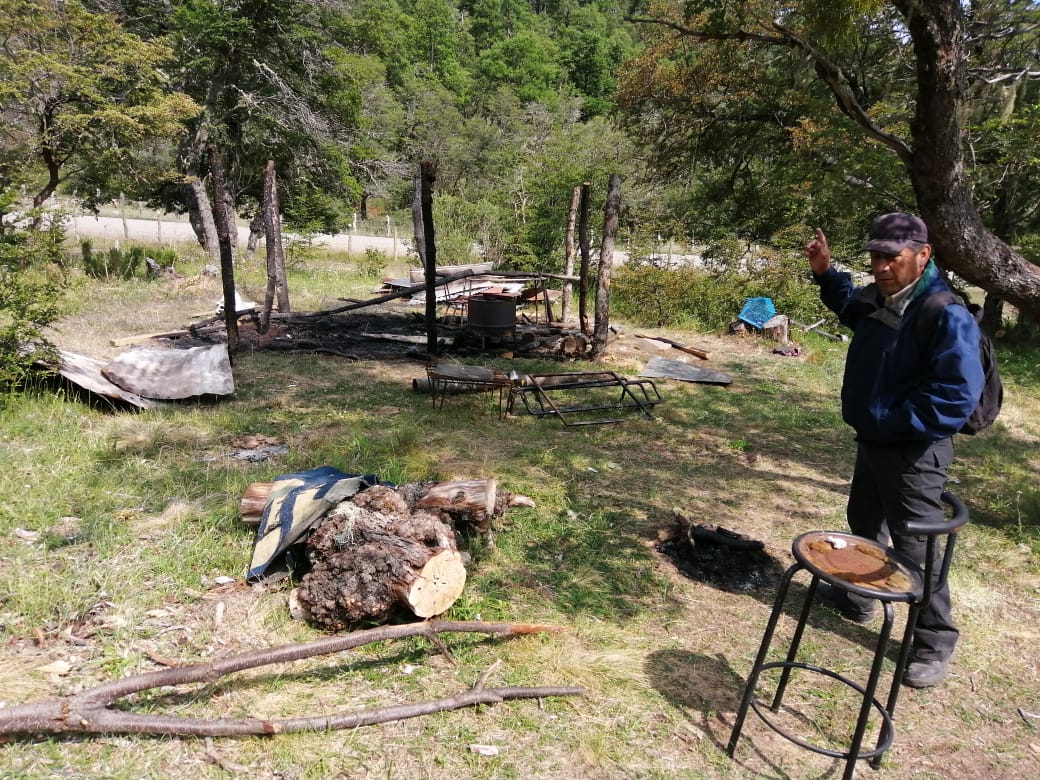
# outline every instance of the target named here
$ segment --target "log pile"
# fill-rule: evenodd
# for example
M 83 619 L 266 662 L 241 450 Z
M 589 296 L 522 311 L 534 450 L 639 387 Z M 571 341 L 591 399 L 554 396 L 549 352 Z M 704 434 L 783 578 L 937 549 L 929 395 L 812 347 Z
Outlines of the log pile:
M 508 506 L 534 506 L 530 499 L 499 490 L 493 478 L 421 485 L 411 484 L 394 487 L 378 485 L 365 489 L 331 508 L 308 535 L 304 546 L 310 568 L 291 597 L 293 612 L 326 630 L 337 632 L 362 623 L 385 620 L 403 608 L 423 619 L 444 613 L 459 598 L 466 582 L 466 571 L 458 541 L 474 534 L 489 535 L 493 518 L 500 516 Z M 259 522 L 273 483 L 254 483 L 248 487 L 239 503 L 244 522 Z

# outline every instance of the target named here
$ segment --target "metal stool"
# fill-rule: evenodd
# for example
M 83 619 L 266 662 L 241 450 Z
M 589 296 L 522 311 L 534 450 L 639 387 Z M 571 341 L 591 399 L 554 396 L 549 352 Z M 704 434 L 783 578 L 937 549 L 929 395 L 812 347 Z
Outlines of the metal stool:
M 944 491 L 942 501 L 952 509 L 952 518 L 937 522 L 911 523 L 904 535 L 927 537 L 926 562 L 923 568 L 901 553 L 868 539 L 844 533 L 815 531 L 796 537 L 791 548 L 796 561 L 782 577 L 772 611 L 731 732 L 727 752 L 732 758 L 750 706 L 769 727 L 785 738 L 815 753 L 846 760 L 844 780 L 851 780 L 857 760 L 866 759 L 877 769 L 884 752 L 891 746 L 894 736 L 893 717 L 903 675 L 911 652 L 912 638 L 919 614 L 928 603 L 933 591 L 942 587 L 949 572 L 957 531 L 969 521 L 967 508 L 956 496 Z M 881 601 L 884 617 L 867 681 L 864 686 L 833 670 L 795 660 L 820 580 L 839 590 Z M 769 715 L 779 712 L 791 674 L 796 669 L 822 675 L 844 684 L 861 696 L 859 713 L 848 749 L 842 752 L 813 744 L 781 728 Z M 812 576 L 785 661 L 765 662 L 794 574 L 806 569 Z M 893 602 L 907 602 L 909 609 L 886 706 L 875 697 L 894 619 Z M 768 710 L 754 695 L 762 671 L 779 668 L 781 675 Z M 873 749 L 861 750 L 872 709 L 882 716 L 877 743 Z M 947 536 L 938 575 L 933 584 L 933 564 L 937 545 L 941 536 Z

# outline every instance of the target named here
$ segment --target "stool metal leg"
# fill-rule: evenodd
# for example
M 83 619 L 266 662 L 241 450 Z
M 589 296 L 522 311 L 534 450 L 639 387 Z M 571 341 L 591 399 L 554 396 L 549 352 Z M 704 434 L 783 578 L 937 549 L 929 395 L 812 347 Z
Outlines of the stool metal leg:
M 902 684 L 902 678 L 908 664 L 912 648 L 912 637 L 922 605 L 914 603 L 910 605 L 899 653 L 894 671 L 886 709 L 890 716 L 894 718 L 895 709 Z M 871 766 L 876 769 L 880 767 L 883 755 L 881 752 L 870 761 Z M 891 742 L 892 736 L 883 729 L 879 737 L 879 748 L 886 738 Z
M 781 677 L 770 708 L 774 711 L 779 711 L 786 688 L 796 659 L 800 644 L 814 600 L 819 581 L 818 577 L 813 576 L 809 585 L 797 623 L 782 670 Z
M 850 746 L 843 780 L 852 780 L 856 761 L 860 758 L 860 750 L 869 720 L 870 712 L 874 704 L 874 696 L 884 661 L 894 620 L 894 613 L 891 603 L 883 602 L 884 617 L 882 628 L 878 638 L 874 660 L 864 689 L 860 712 Z M 877 749 L 883 752 L 889 746 L 892 737 L 890 719 L 883 719 Z M 880 761 L 880 753 L 871 762 Z
M 728 756 L 733 757 L 749 708 L 755 709 L 768 725 L 783 736 L 815 752 L 837 758 L 845 758 L 844 780 L 852 780 L 858 759 L 869 759 L 872 766 L 878 766 L 883 753 L 893 742 L 894 730 L 890 713 L 895 701 L 896 692 L 890 693 L 889 706 L 883 710 L 875 695 L 887 652 L 894 620 L 894 611 L 890 602 L 883 602 L 884 617 L 867 682 L 863 687 L 836 673 L 813 665 L 798 663 L 796 659 L 799 647 L 814 601 L 819 579 L 815 574 L 809 585 L 785 661 L 766 664 L 766 660 L 793 577 L 803 566 L 796 562 L 782 577 L 766 629 L 739 706 L 727 748 Z M 850 686 L 862 696 L 862 702 L 848 751 L 835 751 L 812 745 L 782 730 L 766 718 L 755 698 L 755 691 L 761 672 L 768 668 L 781 668 L 781 675 L 770 708 L 774 712 L 779 711 L 792 671 L 797 668 L 824 674 Z M 877 746 L 874 750 L 860 753 L 872 708 L 878 708 L 882 718 Z M 910 633 L 906 633 L 896 669 L 900 676 L 909 654 Z M 910 614 L 907 619 L 916 622 L 916 614 Z
M 770 647 L 773 635 L 777 626 L 791 581 L 795 573 L 803 568 L 800 564 L 794 564 L 785 573 L 780 581 L 774 603 L 756 659 L 751 669 L 745 690 L 734 723 L 727 749 L 728 756 L 733 757 L 737 743 L 739 739 L 761 670 Z

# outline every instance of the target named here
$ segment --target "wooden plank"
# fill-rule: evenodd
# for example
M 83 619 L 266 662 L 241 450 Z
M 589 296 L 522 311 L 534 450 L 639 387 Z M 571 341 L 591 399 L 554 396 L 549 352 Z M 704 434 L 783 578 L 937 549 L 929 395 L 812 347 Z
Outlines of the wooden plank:
M 707 360 L 710 356 L 708 352 L 694 347 L 690 347 L 667 338 L 659 336 L 651 336 L 636 334 L 637 338 L 647 339 L 660 341 L 670 345 L 674 348 L 702 359 Z
M 159 338 L 178 338 L 190 335 L 188 330 L 163 331 L 111 339 L 109 345 L 117 347 L 132 345 Z
M 727 385 L 733 382 L 732 376 L 724 372 L 699 367 L 680 361 L 656 356 L 649 361 L 640 376 L 652 378 L 663 378 L 689 382 L 711 384 Z

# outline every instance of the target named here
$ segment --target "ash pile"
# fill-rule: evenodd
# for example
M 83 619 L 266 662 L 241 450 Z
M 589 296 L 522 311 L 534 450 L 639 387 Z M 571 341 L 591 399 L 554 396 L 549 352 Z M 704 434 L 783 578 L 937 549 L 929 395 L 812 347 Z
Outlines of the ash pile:
M 784 569 L 765 549 L 764 543 L 718 525 L 697 524 L 677 510 L 671 525 L 659 531 L 656 549 L 670 560 L 679 572 L 690 579 L 707 584 L 727 592 L 750 593 L 773 587 L 779 581 Z

